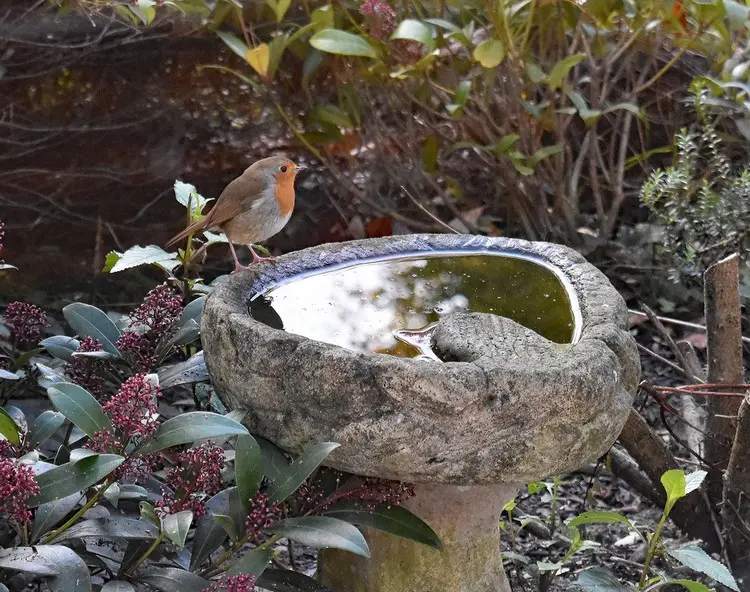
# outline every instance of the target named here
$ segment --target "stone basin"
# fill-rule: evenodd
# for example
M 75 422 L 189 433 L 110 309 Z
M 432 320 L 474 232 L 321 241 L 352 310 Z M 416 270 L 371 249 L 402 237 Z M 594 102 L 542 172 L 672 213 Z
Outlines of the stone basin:
M 333 440 L 341 444 L 325 464 L 347 472 L 416 483 L 417 494 L 407 505 L 438 532 L 445 548 L 441 551 L 366 530 L 372 556 L 370 561 L 342 552 L 327 550 L 321 553 L 320 578 L 339 592 L 405 590 L 416 592 L 485 592 L 508 589 L 498 548 L 497 520 L 505 502 L 513 498 L 519 485 L 578 468 L 604 454 L 620 433 L 632 404 L 640 371 L 637 348 L 629 332 L 626 304 L 602 273 L 569 248 L 547 243 L 463 235 L 407 235 L 323 245 L 286 255 L 221 282 L 206 302 L 202 320 L 202 338 L 206 362 L 218 394 L 229 408 L 247 411 L 245 422 L 250 431 L 270 440 L 293 454 L 312 442 Z M 508 318 L 486 313 L 462 312 L 441 316 L 432 332 L 432 349 L 439 360 L 413 359 L 353 350 L 281 330 L 251 317 L 248 302 L 279 284 L 315 273 L 386 258 L 447 253 L 455 254 L 492 254 L 528 258 L 554 271 L 566 287 L 576 325 L 572 343 L 555 343 Z

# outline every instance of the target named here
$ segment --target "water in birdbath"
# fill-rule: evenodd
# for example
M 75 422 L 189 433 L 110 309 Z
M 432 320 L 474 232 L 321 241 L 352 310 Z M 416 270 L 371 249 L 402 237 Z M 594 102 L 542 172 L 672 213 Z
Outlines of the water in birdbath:
M 569 343 L 575 339 L 577 328 L 569 292 L 561 278 L 551 267 L 531 258 L 508 254 L 466 253 L 424 253 L 388 259 L 373 260 L 318 270 L 290 278 L 254 296 L 250 303 L 250 313 L 258 320 L 272 326 L 313 339 L 368 353 L 382 353 L 405 357 L 436 357 L 429 348 L 430 330 L 442 315 L 459 311 L 491 313 L 509 318 L 558 343 Z

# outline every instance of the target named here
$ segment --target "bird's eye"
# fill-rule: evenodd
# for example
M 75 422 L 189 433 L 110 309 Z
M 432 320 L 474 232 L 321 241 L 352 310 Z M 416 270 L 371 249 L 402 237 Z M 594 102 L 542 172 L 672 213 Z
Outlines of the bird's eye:
M 288 168 L 286 165 L 283 165 L 279 167 L 279 171 L 283 173 L 287 172 Z

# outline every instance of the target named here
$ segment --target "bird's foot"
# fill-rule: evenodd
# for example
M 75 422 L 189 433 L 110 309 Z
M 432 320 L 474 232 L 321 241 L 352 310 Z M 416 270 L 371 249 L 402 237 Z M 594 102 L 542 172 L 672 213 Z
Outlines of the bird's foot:
M 271 262 L 275 262 L 275 258 L 273 256 L 263 257 L 259 256 L 253 248 L 252 245 L 248 245 L 250 251 L 252 255 L 252 260 L 250 264 L 251 266 L 265 261 Z

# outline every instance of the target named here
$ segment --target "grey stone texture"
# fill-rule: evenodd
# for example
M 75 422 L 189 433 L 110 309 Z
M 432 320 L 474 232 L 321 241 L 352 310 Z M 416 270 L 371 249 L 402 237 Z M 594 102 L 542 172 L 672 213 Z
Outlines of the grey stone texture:
M 335 441 L 342 445 L 325 461 L 329 466 L 352 473 L 427 484 L 482 485 L 500 483 L 523 483 L 577 468 L 607 451 L 623 427 L 636 390 L 640 369 L 636 345 L 629 333 L 626 304 L 602 273 L 571 249 L 554 244 L 464 235 L 427 235 L 421 234 L 327 244 L 284 255 L 251 271 L 236 274 L 219 284 L 206 302 L 201 324 L 205 360 L 218 393 L 229 408 L 247 411 L 245 422 L 249 429 L 296 455 L 310 442 Z M 306 272 L 385 257 L 435 251 L 498 252 L 533 257 L 557 268 L 569 283 L 580 312 L 580 336 L 574 344 L 558 345 L 506 318 L 488 314 L 458 313 L 442 318 L 435 332 L 435 349 L 445 363 L 356 352 L 275 329 L 253 319 L 248 312 L 248 299 L 278 282 Z

